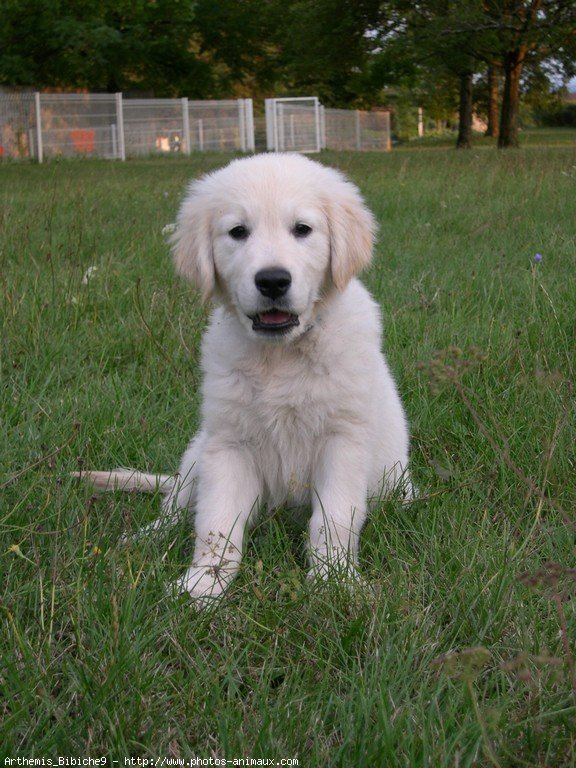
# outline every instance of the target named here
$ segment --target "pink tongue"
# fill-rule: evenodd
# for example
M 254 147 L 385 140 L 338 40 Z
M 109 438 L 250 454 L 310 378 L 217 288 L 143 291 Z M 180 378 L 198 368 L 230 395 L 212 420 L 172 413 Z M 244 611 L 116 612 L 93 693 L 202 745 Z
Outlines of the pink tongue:
M 263 324 L 274 325 L 279 324 L 277 325 L 283 324 L 289 322 L 291 315 L 288 313 L 276 310 L 259 314 L 260 322 Z

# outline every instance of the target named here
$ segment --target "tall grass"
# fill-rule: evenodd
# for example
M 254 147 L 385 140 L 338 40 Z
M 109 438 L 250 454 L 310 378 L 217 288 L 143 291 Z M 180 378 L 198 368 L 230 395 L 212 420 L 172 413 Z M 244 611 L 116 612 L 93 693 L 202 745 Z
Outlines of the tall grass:
M 1 420 L 0 565 L 2 572 L 0 656 L 0 743 L 6 757 L 106 756 L 108 762 L 129 757 L 298 759 L 301 766 L 570 766 L 576 764 L 575 595 L 575 422 L 574 417 L 576 150 L 567 145 L 506 153 L 402 150 L 388 155 L 326 154 L 320 160 L 340 167 L 359 184 L 382 225 L 375 263 L 364 278 L 384 309 L 386 348 L 409 413 L 413 437 L 412 466 L 421 497 L 409 508 L 389 499 L 372 515 L 362 538 L 362 567 L 369 589 L 352 591 L 306 583 L 303 566 L 303 522 L 280 512 L 263 520 L 250 535 L 240 577 L 213 612 L 195 613 L 187 599 L 167 596 L 165 585 L 182 571 L 191 556 L 190 527 L 184 522 L 170 534 L 122 546 L 120 536 L 155 517 L 159 500 L 116 495 L 95 500 L 68 475 L 79 466 L 102 468 L 125 465 L 156 470 L 173 470 L 198 420 L 198 344 L 207 314 L 190 291 L 173 277 L 162 228 L 173 220 L 187 179 L 228 159 L 210 154 L 183 161 L 78 162 L 0 167 Z

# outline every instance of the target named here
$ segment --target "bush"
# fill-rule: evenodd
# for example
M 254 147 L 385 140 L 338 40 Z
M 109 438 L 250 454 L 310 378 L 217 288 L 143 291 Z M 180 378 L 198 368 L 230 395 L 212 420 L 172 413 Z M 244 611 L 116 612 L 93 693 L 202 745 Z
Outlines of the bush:
M 562 104 L 556 109 L 550 111 L 544 112 L 537 116 L 537 119 L 540 125 L 546 127 L 576 127 L 576 104 Z

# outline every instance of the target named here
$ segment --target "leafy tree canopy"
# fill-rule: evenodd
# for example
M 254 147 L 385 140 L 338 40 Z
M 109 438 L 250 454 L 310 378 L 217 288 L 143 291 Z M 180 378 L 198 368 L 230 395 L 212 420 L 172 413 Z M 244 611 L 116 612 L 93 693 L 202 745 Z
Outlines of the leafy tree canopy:
M 87 0 L 79 4 L 76 0 L 4 0 L 0 30 L 0 82 L 15 86 L 85 88 L 97 91 L 112 91 L 133 89 L 158 91 L 165 95 L 173 95 L 184 90 L 191 95 L 200 96 L 211 89 L 211 69 L 195 52 L 198 46 L 193 4 L 185 0 Z

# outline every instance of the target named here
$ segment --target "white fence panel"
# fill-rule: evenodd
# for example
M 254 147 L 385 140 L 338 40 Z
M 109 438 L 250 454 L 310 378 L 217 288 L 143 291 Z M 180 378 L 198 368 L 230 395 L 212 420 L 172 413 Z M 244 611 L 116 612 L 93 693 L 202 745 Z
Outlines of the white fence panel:
M 389 112 L 377 111 L 360 111 L 326 108 L 322 108 L 322 146 L 327 149 L 363 151 L 387 151 L 391 150 L 390 116 Z
M 35 121 L 34 140 L 31 154 L 41 161 L 44 157 L 59 156 L 89 155 L 107 158 L 118 158 L 118 143 L 116 98 L 114 94 L 35 94 Z
M 186 99 L 123 99 L 122 94 L 86 94 L 0 93 L 0 157 L 33 157 L 42 162 L 44 157 L 81 155 L 119 159 L 156 153 L 189 153 L 196 150 L 220 150 L 250 152 L 255 149 L 253 107 L 251 99 L 220 101 L 190 101 Z
M 36 121 L 35 114 L 35 102 L 34 93 L 7 94 L 0 94 L 0 158 L 5 157 L 24 158 L 33 156 L 34 134 Z
M 366 111 L 358 113 L 360 141 L 360 149 L 364 151 L 390 151 L 392 147 L 390 112 L 386 111 Z
M 254 150 L 254 131 L 253 106 L 251 98 L 237 100 L 205 101 L 188 101 L 188 108 L 191 148 L 198 151 L 214 150 L 219 151 L 223 150 L 249 152 Z
M 138 156 L 156 153 L 176 153 L 189 151 L 189 144 L 185 135 L 184 116 L 185 108 L 181 99 L 128 99 L 123 99 L 124 140 L 126 156 Z
M 277 151 L 315 152 L 325 149 L 365 151 L 385 151 L 391 149 L 390 116 L 388 112 L 371 112 L 324 108 L 315 97 L 294 99 L 267 99 L 266 104 L 266 119 L 267 149 Z
M 267 149 L 277 151 L 293 151 L 306 153 L 319 152 L 321 148 L 321 124 L 320 105 L 317 97 L 300 97 L 298 98 L 279 98 L 266 100 L 266 115 Z

